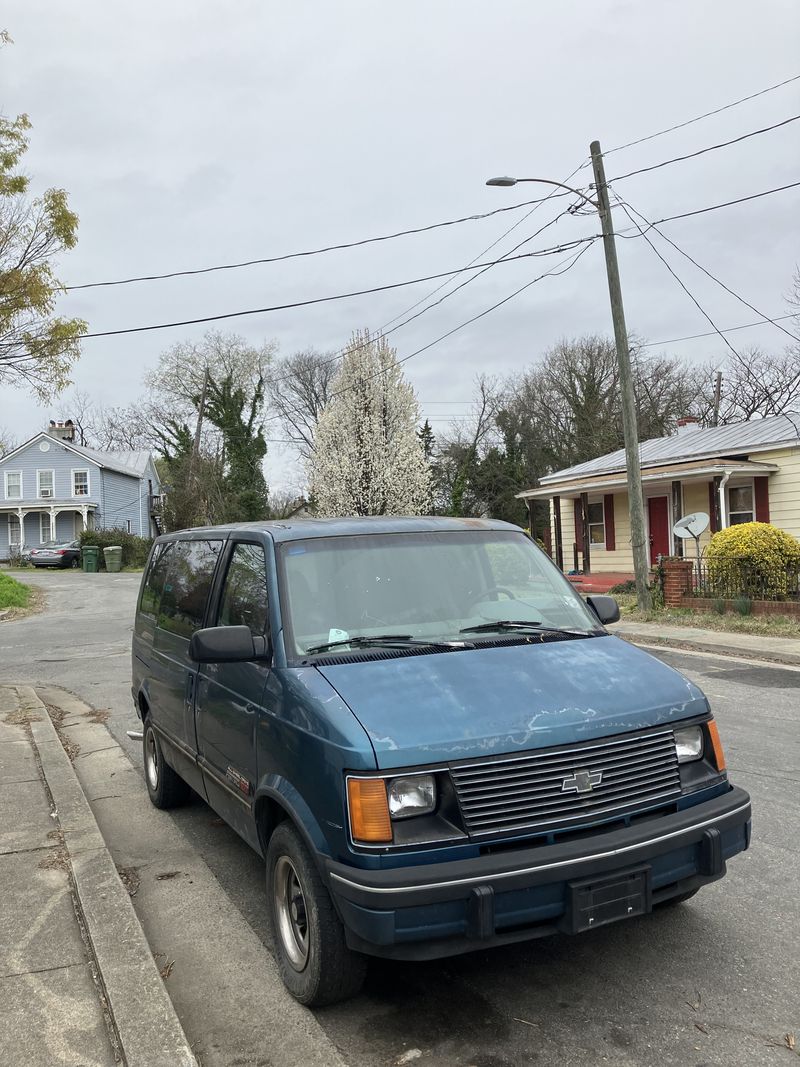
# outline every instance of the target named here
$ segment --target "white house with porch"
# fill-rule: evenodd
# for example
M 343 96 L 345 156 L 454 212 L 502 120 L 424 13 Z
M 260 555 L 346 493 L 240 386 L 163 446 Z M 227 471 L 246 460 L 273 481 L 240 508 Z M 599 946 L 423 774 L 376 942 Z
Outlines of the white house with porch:
M 73 424 L 68 420 L 64 423 L 54 423 L 0 459 L 0 560 L 8 559 L 15 549 L 36 547 L 48 541 L 67 541 L 77 538 L 82 530 L 89 528 L 116 528 L 144 537 L 153 536 L 159 532 L 161 491 L 158 475 L 152 455 L 148 451 L 103 452 L 75 444 Z
M 640 443 L 640 456 L 650 563 L 655 564 L 660 555 L 682 555 L 686 545 L 671 532 L 677 519 L 694 512 L 707 512 L 711 525 L 701 538 L 702 549 L 716 530 L 739 523 L 753 521 L 771 522 L 800 539 L 800 414 L 787 414 L 706 429 L 692 419 L 680 419 L 676 434 Z M 517 494 L 529 504 L 533 535 L 541 538 L 562 570 L 586 573 L 633 573 L 625 452 L 620 450 L 545 476 L 536 487 Z M 544 529 L 535 529 L 533 503 L 538 500 L 550 501 L 550 522 Z

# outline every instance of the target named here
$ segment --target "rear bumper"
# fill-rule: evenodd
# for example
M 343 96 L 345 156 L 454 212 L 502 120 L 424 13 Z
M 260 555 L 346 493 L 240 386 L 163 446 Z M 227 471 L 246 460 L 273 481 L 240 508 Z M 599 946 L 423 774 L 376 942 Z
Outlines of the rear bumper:
M 366 871 L 328 860 L 326 865 L 330 889 L 346 927 L 348 944 L 358 951 L 401 959 L 434 958 L 573 929 L 574 916 L 570 907 L 574 883 L 605 879 L 634 869 L 647 871 L 647 909 L 724 876 L 728 859 L 749 846 L 751 810 L 749 795 L 735 786 L 724 795 L 666 817 L 587 839 L 423 866 Z

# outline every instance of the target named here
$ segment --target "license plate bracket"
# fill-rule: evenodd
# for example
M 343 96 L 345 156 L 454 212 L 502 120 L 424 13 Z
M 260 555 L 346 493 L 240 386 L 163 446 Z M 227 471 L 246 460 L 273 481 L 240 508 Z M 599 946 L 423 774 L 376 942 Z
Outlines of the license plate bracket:
M 612 875 L 599 878 L 591 878 L 569 882 L 567 888 L 567 905 L 564 918 L 564 927 L 567 932 L 576 934 L 627 918 L 643 915 L 652 910 L 650 867 L 644 866 L 616 872 Z

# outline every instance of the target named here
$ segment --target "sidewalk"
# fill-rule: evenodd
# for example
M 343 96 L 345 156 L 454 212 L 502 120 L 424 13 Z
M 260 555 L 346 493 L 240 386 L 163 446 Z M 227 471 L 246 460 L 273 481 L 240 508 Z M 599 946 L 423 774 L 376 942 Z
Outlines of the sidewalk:
M 734 656 L 800 666 L 800 639 L 754 635 L 702 629 L 695 627 L 654 623 L 621 621 L 610 626 L 609 631 L 635 644 L 659 645 L 699 651 L 728 656 Z
M 196 1062 L 166 993 L 144 936 L 65 752 L 43 704 L 31 687 L 0 685 L 0 883 L 3 887 L 3 905 L 0 911 L 0 1001 L 5 1025 L 0 1029 L 0 1064 L 24 1063 L 33 1067 L 111 1067 L 122 1062 L 130 1067 L 196 1067 Z

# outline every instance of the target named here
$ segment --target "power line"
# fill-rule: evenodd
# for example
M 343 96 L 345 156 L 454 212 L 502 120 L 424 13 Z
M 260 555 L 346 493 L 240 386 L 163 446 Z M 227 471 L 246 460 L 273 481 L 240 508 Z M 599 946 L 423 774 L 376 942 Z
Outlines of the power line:
M 800 119 L 800 114 L 770 126 L 755 130 L 727 141 L 708 146 L 697 151 L 673 158 L 608 179 L 610 183 L 623 180 L 633 176 L 659 169 L 677 162 L 685 161 L 719 149 L 733 145 L 755 136 L 763 134 L 785 126 Z
M 779 325 L 778 321 L 772 319 L 723 282 L 715 275 L 700 264 L 665 234 L 654 224 L 650 223 L 647 218 L 630 204 L 617 196 L 618 201 L 622 204 L 626 204 L 649 228 L 654 229 L 659 235 L 663 239 L 690 262 L 737 300 L 761 317 L 765 321 L 770 323 L 793 340 L 800 341 L 800 337 Z
M 310 257 L 334 251 L 338 251 L 391 240 L 405 236 L 412 235 L 461 224 L 466 222 L 477 221 L 505 212 L 515 211 L 531 205 L 536 205 L 544 202 L 554 196 L 568 196 L 572 194 L 566 192 L 553 194 L 549 196 L 495 209 L 481 214 L 476 214 L 369 238 L 346 242 L 304 251 L 220 265 L 111 280 L 65 286 L 66 292 L 91 288 L 116 286 L 231 270 L 258 265 L 276 263 L 298 258 Z
M 480 312 L 406 356 L 397 361 L 398 365 L 404 363 L 421 354 L 468 326 L 489 314 L 510 301 L 535 284 L 548 276 L 558 276 L 565 273 L 574 267 L 578 261 L 594 242 L 584 243 L 577 253 L 568 257 L 569 262 L 563 266 L 566 261 L 562 261 L 548 271 L 526 283 L 506 297 Z M 351 390 L 356 387 L 350 386 L 331 394 L 330 400 Z M 266 422 L 281 419 L 285 415 L 278 415 L 269 417 Z M 289 413 L 302 413 L 300 408 L 289 409 Z M 380 376 L 384 371 L 380 371 L 365 380 Z
M 618 146 L 604 152 L 606 157 L 612 154 L 646 142 L 718 114 L 799 80 L 800 80 L 800 73 L 780 82 L 738 99 L 727 104 L 666 128 Z
M 641 228 L 630 213 L 624 201 L 614 194 L 617 201 L 628 218 L 640 231 L 641 235 L 654 253 L 712 327 L 714 331 L 728 347 L 738 361 L 742 361 L 740 355 L 725 335 L 720 329 L 683 282 L 668 262 L 661 254 L 647 235 Z
M 789 313 L 790 314 L 761 319 L 757 321 L 743 324 L 716 331 L 710 331 L 657 341 L 640 343 L 639 347 L 652 347 L 677 343 L 690 340 L 699 339 L 711 336 L 715 336 L 719 333 L 725 334 L 770 323 L 774 323 L 780 320 L 791 319 L 797 317 L 795 314 Z
M 77 339 L 86 339 L 140 333 L 198 324 L 298 308 L 360 296 L 371 295 L 445 277 L 452 277 L 474 268 L 466 267 L 371 288 L 277 305 L 226 313 L 187 320 L 105 331 L 91 332 L 77 335 Z M 519 255 L 503 257 L 487 264 L 475 265 L 482 267 L 488 267 L 523 259 L 555 254 L 597 240 L 597 235 L 583 237 L 553 247 Z
M 800 181 L 792 183 L 721 203 L 659 219 L 651 225 L 657 226 L 667 222 L 678 220 L 706 213 L 753 200 L 800 186 Z M 628 239 L 640 236 L 641 232 L 640 227 L 634 227 L 640 232 L 634 235 L 626 235 L 618 230 L 616 235 Z

